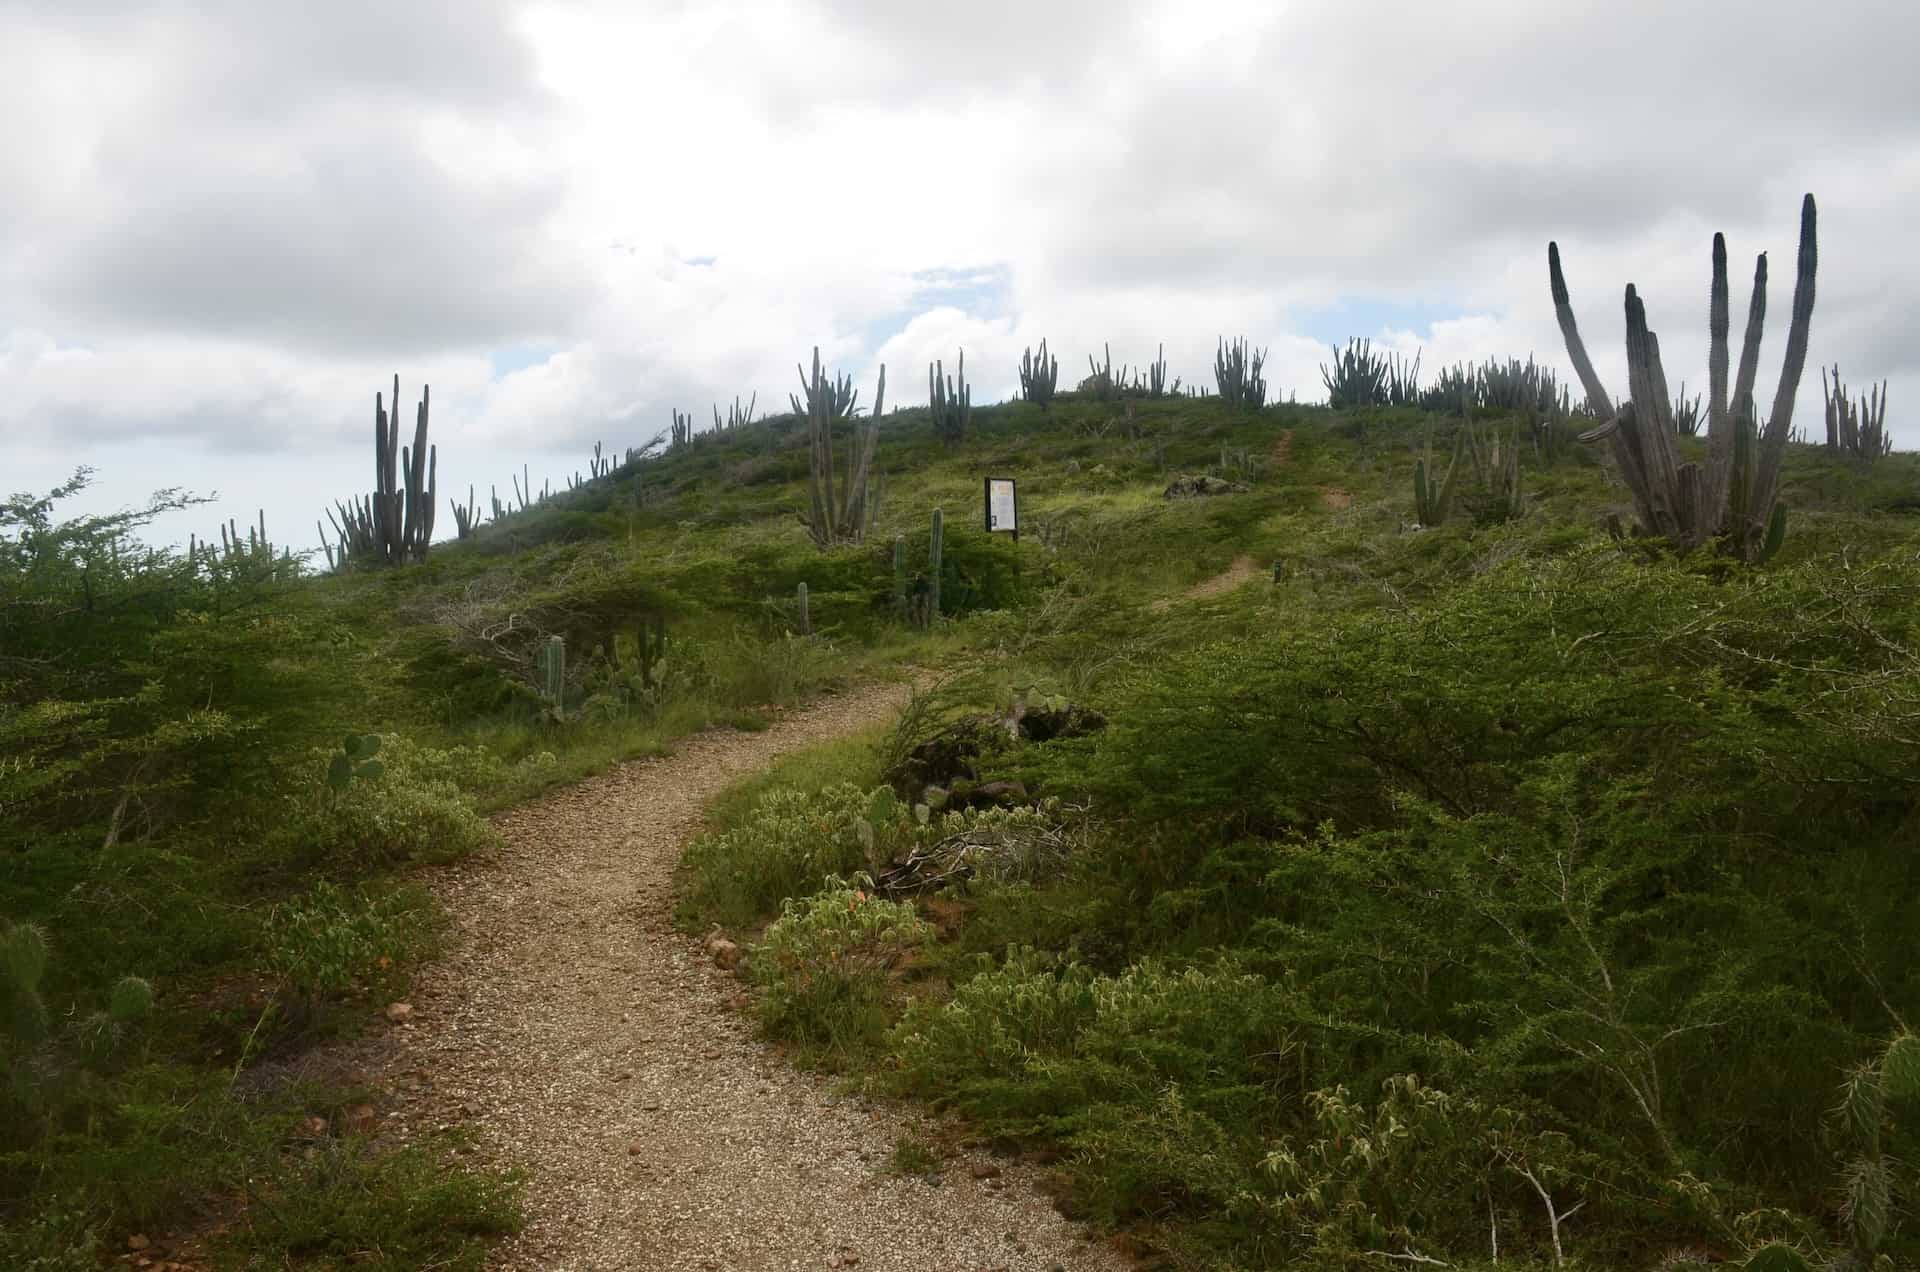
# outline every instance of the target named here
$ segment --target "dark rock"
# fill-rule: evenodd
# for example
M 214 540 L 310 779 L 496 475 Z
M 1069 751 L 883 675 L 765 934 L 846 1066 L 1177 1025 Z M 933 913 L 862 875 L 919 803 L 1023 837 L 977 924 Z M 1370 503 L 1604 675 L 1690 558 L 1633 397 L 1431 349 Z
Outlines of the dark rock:
M 1175 478 L 1165 489 L 1165 498 L 1170 499 L 1214 496 L 1245 493 L 1250 489 L 1247 485 L 1207 475 L 1186 475 Z
M 1030 742 L 1047 742 L 1058 738 L 1079 736 L 1103 730 L 1107 723 L 1105 716 L 1096 710 L 1072 704 L 1056 708 L 1029 709 L 1019 718 L 1018 727 L 1021 736 Z
M 1013 807 L 1030 802 L 1030 796 L 1024 784 L 1017 780 L 998 780 L 985 783 L 975 787 L 956 790 L 950 802 L 951 806 L 964 808 Z

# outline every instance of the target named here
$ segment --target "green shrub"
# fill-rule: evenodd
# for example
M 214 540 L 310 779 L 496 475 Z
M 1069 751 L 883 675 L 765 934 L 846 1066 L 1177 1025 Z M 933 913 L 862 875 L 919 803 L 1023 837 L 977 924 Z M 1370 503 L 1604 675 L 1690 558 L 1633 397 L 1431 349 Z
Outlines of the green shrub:
M 845 781 L 811 794 L 786 787 L 764 793 L 739 825 L 723 833 L 700 837 L 688 849 L 682 861 L 685 883 L 682 918 L 740 927 L 777 911 L 788 898 L 804 896 L 820 888 L 828 877 L 849 875 L 872 868 L 874 857 L 905 832 L 910 816 L 884 789 L 869 792 Z
M 24 1216 L 10 1216 L 8 1224 L 0 1225 L 0 1266 L 24 1272 L 96 1272 L 103 1262 L 104 1246 L 95 1219 L 85 1204 L 54 1197 L 38 1209 Z
M 789 787 L 764 791 L 733 828 L 695 840 L 681 860 L 682 924 L 716 923 L 737 928 L 775 912 L 786 899 L 808 895 L 827 877 L 881 870 L 890 862 L 920 853 L 933 873 L 990 883 L 1027 882 L 1059 870 L 1067 851 L 1057 806 L 949 810 L 935 814 L 924 808 L 910 810 L 885 786 L 866 790 L 846 781 L 809 794 Z
M 764 639 L 740 630 L 713 651 L 711 658 L 716 685 L 723 701 L 732 706 L 792 705 L 830 681 L 839 664 L 831 644 L 827 640 L 786 631 Z
M 934 931 L 906 904 L 881 900 L 836 878 L 822 891 L 804 899 L 789 899 L 752 953 L 749 965 L 753 980 L 763 990 L 758 1009 L 762 1023 L 773 1036 L 845 1054 L 866 1049 L 885 1032 L 891 973 L 911 951 L 930 942 Z
M 327 1142 L 303 1160 L 290 1160 L 274 1177 L 255 1187 L 255 1200 L 218 1242 L 223 1250 L 246 1260 L 247 1265 L 382 1269 L 399 1272 L 422 1268 L 479 1270 L 487 1263 L 488 1239 L 518 1231 L 523 1222 L 519 1176 L 468 1167 L 448 1155 L 453 1145 L 435 1140 L 382 1154 L 353 1139 Z
M 266 961 L 290 993 L 305 1001 L 352 992 L 386 980 L 396 967 L 419 956 L 431 935 L 432 909 L 426 894 L 417 888 L 402 888 L 373 897 L 364 890 L 348 890 L 323 880 L 303 897 L 276 905 L 269 921 Z
M 339 871 L 400 864 L 449 861 L 499 843 L 497 832 L 476 813 L 464 788 L 479 790 L 498 784 L 507 769 L 494 756 L 475 748 L 436 749 L 423 747 L 396 733 L 380 737 L 380 771 L 335 789 L 326 780 L 340 751 L 313 750 L 306 761 L 317 778 L 311 793 L 286 797 L 289 822 L 277 835 L 294 858 Z

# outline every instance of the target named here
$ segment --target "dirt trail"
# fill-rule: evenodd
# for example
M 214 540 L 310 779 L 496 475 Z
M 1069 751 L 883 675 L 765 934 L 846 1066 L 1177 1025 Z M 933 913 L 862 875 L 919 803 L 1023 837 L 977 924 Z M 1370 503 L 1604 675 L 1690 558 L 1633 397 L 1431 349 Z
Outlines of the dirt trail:
M 458 1124 L 473 1130 L 480 1159 L 519 1164 L 529 1171 L 527 1231 L 500 1249 L 497 1264 L 510 1268 L 746 1270 L 848 1268 L 933 1272 L 984 1269 L 1121 1269 L 1128 1265 L 1106 1245 L 1088 1242 L 1043 1196 L 1037 1169 L 977 1153 L 949 1163 L 941 1187 L 885 1171 L 897 1137 L 922 1126 L 915 1112 L 833 1094 L 825 1082 L 790 1069 L 730 1006 L 741 987 L 671 925 L 671 872 L 710 795 L 782 754 L 886 718 L 904 701 L 905 688 L 881 685 L 826 699 L 759 733 L 714 731 L 686 740 L 671 757 L 630 763 L 500 816 L 505 851 L 448 872 L 436 886 L 455 922 L 449 953 L 416 981 L 412 1015 L 382 1048 L 381 1085 L 396 1096 L 383 1129 L 403 1135 Z
M 1163 597 L 1154 601 L 1149 608 L 1155 612 L 1164 611 L 1176 601 L 1207 599 L 1235 590 L 1257 576 L 1259 569 L 1253 557 L 1244 554 L 1234 558 L 1225 571 L 1193 585 L 1181 592 L 1178 597 Z

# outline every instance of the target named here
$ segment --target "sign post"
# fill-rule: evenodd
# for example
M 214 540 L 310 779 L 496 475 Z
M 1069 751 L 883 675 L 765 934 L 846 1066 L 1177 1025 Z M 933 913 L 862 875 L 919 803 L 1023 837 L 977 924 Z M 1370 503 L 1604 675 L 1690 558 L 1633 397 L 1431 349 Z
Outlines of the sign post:
M 985 482 L 985 512 L 986 528 L 989 533 L 1010 532 L 1017 543 L 1019 536 L 1017 494 L 1015 478 L 986 477 Z

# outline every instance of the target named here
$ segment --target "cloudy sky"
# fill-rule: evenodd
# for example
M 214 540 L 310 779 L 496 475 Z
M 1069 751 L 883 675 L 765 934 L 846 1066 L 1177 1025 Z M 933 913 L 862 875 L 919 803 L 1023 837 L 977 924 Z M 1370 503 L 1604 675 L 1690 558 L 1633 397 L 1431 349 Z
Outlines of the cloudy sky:
M 87 508 L 120 507 L 163 485 L 223 496 L 162 524 L 168 538 L 265 508 L 275 539 L 310 548 L 322 506 L 370 486 L 372 395 L 399 372 L 408 408 L 430 382 L 442 491 L 501 483 L 523 463 L 560 484 L 599 440 L 623 448 L 737 393 L 781 406 L 811 345 L 864 387 L 886 362 L 896 403 L 924 401 L 925 363 L 964 346 L 977 402 L 1012 395 L 1020 349 L 1045 335 L 1073 380 L 1103 342 L 1132 364 L 1164 342 L 1174 374 L 1208 381 L 1215 337 L 1243 334 L 1270 348 L 1269 382 L 1303 402 L 1325 398 L 1316 366 L 1349 335 L 1425 353 L 1423 365 L 1534 352 L 1567 373 L 1546 287 L 1545 243 L 1559 239 L 1582 325 L 1610 384 L 1622 394 L 1620 288 L 1640 284 L 1674 381 L 1703 382 L 1710 233 L 1728 232 L 1740 311 L 1755 252 L 1770 251 L 1775 277 L 1761 398 L 1770 397 L 1783 337 L 1800 194 L 1819 199 L 1821 261 L 1811 360 L 1890 384 L 1897 445 L 1920 448 L 1920 80 L 1910 75 L 1920 10 L 1911 0 L 1721 1 L 1147 0 L 700 0 L 696 3 L 513 3 L 507 0 L 0 0 L 0 489 L 44 489 L 84 463 L 99 471 Z M 1810 363 L 1795 421 L 1821 434 L 1819 381 Z

